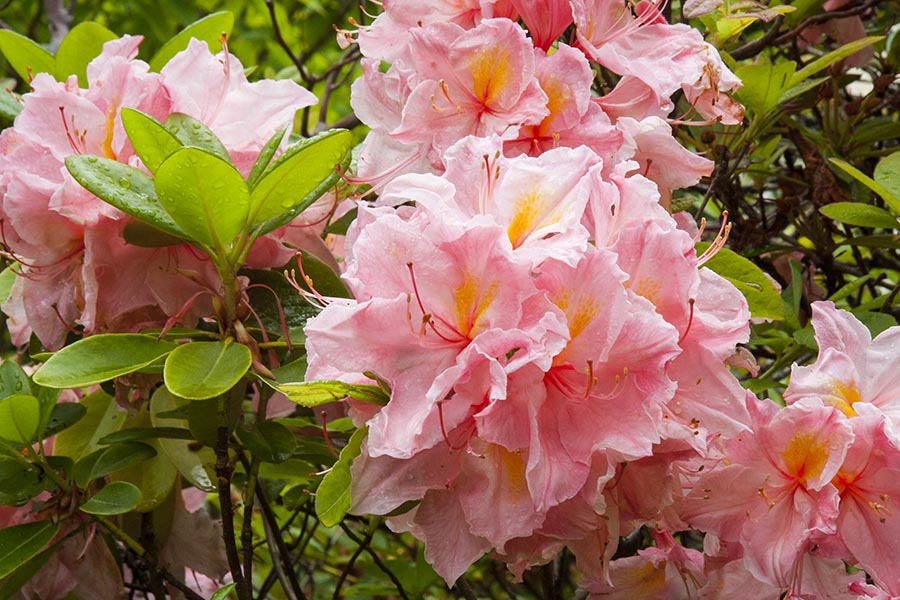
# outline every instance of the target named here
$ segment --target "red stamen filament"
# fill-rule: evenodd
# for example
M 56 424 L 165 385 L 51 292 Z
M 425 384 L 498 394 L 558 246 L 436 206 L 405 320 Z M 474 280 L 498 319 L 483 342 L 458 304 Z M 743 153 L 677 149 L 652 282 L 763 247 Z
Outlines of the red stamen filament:
M 462 334 L 456 331 L 448 324 L 438 317 L 441 323 L 449 328 L 461 338 L 457 340 L 449 338 L 441 333 L 437 328 L 433 320 L 434 315 L 428 312 L 425 308 L 418 290 L 418 289 L 412 262 L 406 264 L 410 274 L 414 295 L 418 305 L 423 315 L 422 320 L 424 326 L 428 326 L 440 338 L 446 342 L 453 344 L 466 338 Z
M 690 297 L 689 302 L 689 316 L 687 325 L 684 331 L 679 338 L 678 343 L 681 344 L 687 336 L 691 328 L 694 316 L 695 299 Z

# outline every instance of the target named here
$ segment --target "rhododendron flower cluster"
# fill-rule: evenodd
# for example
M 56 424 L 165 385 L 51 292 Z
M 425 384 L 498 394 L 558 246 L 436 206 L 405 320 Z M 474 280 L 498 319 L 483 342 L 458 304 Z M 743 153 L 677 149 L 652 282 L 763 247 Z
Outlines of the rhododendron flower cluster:
M 296 110 L 317 101 L 311 93 L 290 81 L 248 82 L 239 61 L 228 53 L 211 54 L 206 44 L 195 40 L 157 73 L 148 72 L 148 64 L 135 59 L 141 38 L 128 36 L 105 44 L 103 52 L 87 68 L 88 87 L 82 90 L 74 76 L 62 83 L 43 73 L 35 75 L 14 125 L 0 135 L 0 222 L 3 246 L 20 265 L 20 274 L 4 307 L 14 343 L 23 345 L 33 331 L 49 350 L 61 347 L 68 331 L 79 325 L 85 333 L 138 330 L 143 327 L 162 326 L 171 316 L 188 325 L 211 312 L 209 297 L 218 292 L 218 279 L 210 260 L 186 244 L 151 249 L 127 242 L 122 232 L 135 220 L 92 195 L 70 176 L 63 159 L 72 154 L 93 154 L 137 166 L 141 164 L 124 131 L 120 115 L 122 107 L 134 108 L 162 121 L 173 112 L 185 113 L 203 122 L 221 139 L 235 164 L 245 175 L 271 134 L 291 123 Z M 302 241 L 304 234 L 284 228 L 258 241 L 247 263 L 260 268 L 282 266 L 294 254 L 288 243 Z
M 690 114 L 673 116 L 672 95 L 680 91 L 701 120 L 740 123 L 743 109 L 726 94 L 741 84 L 694 29 L 666 23 L 655 4 L 605 1 L 422 3 L 385 0 L 383 14 L 343 40 L 358 43 L 365 59 L 351 102 L 370 130 L 359 155 L 357 176 L 378 194 L 375 203 L 362 202 L 348 234 L 344 278 L 355 300 L 333 299 L 307 327 L 308 378 L 388 383 L 392 395 L 384 407 L 348 398 L 356 425 L 368 427 L 359 457 L 352 463 L 351 513 L 389 515 L 388 525 L 424 540 L 428 560 L 449 584 L 488 551 L 519 575 L 530 566 L 547 563 L 565 546 L 573 552 L 592 598 L 863 597 L 896 592 L 897 532 L 892 505 L 900 462 L 892 407 L 895 373 L 888 368 L 895 331 L 871 341 L 866 328 L 828 304 L 816 304 L 813 320 L 822 354 L 813 367 L 796 367 L 784 408 L 745 391 L 727 364 L 750 365 L 738 349 L 749 336 L 749 310 L 737 288 L 702 265 L 722 244 L 725 228 L 705 255 L 694 252 L 701 232 L 667 212 L 672 192 L 710 173 L 711 163 L 681 146 L 671 134 Z M 612 560 L 619 539 L 645 525 L 656 543 L 636 556 Z M 615 88 L 599 98 L 592 94 L 592 62 L 618 77 Z M 693 529 L 705 533 L 702 549 L 681 546 L 677 533 Z M 877 585 L 867 585 L 864 573 L 847 574 L 845 563 L 865 569 Z M 574 24 L 574 46 L 555 40 Z

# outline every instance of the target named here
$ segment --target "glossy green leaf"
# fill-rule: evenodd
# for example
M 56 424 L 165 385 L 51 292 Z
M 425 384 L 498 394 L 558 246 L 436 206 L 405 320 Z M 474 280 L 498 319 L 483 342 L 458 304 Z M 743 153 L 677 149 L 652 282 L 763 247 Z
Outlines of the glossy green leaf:
M 28 376 L 18 364 L 10 360 L 8 360 L 0 364 L 0 399 L 8 396 L 20 394 L 28 394 L 31 392 L 30 381 Z
M 900 150 L 881 159 L 876 166 L 874 173 L 874 180 L 894 197 L 900 199 Z
M 153 180 L 142 171 L 136 168 L 114 160 L 85 155 L 70 155 L 64 160 L 68 171 L 80 184 L 93 194 L 122 211 L 140 220 L 179 238 L 188 239 L 188 235 L 172 218 L 163 207 L 157 196 Z
M 221 588 L 214 592 L 210 598 L 210 600 L 225 600 L 229 595 L 235 589 L 236 585 L 235 583 L 230 583 Z
M 0 504 L 18 506 L 23 504 L 44 490 L 43 480 L 44 475 L 39 467 L 14 458 L 0 457 Z
M 177 345 L 150 336 L 138 334 L 101 334 L 82 339 L 52 355 L 35 373 L 33 379 L 39 385 L 54 388 L 80 388 L 107 381 L 121 375 L 137 371 L 155 362 L 175 349 Z
M 141 491 L 141 497 L 134 510 L 138 512 L 148 512 L 164 504 L 167 498 L 171 496 L 178 478 L 178 471 L 174 465 L 161 449 L 157 440 L 146 440 L 146 444 L 156 451 L 156 455 L 142 462 L 134 464 L 118 470 L 110 475 L 110 480 L 125 482 L 133 485 Z M 145 418 L 149 419 L 149 415 L 144 414 Z
M 56 552 L 60 546 L 56 545 L 51 545 L 45 550 L 40 552 L 31 558 L 6 577 L 0 580 L 0 600 L 9 600 L 12 598 L 21 599 L 21 591 L 25 585 L 49 560 Z
M 182 143 L 161 123 L 152 117 L 138 110 L 126 107 L 122 109 L 121 114 L 122 123 L 135 151 L 144 164 L 152 173 L 156 173 L 160 165 L 172 154 L 183 147 Z
M 207 42 L 210 49 L 215 54 L 219 48 L 217 44 L 223 34 L 230 36 L 234 22 L 234 16 L 231 12 L 223 11 L 211 14 L 191 24 L 166 42 L 150 61 L 150 71 L 159 71 L 177 54 L 187 48 L 192 37 Z
M 318 294 L 327 297 L 351 298 L 352 296 L 337 273 L 329 266 L 310 253 L 304 251 L 300 256 L 302 271 L 310 281 Z M 302 287 L 311 291 L 307 281 L 301 277 L 297 281 Z
M 764 114 L 775 108 L 782 94 L 788 86 L 795 72 L 796 64 L 790 60 L 773 65 L 745 65 L 738 69 L 735 74 L 744 82 L 744 86 L 735 93 L 736 97 L 752 111 L 757 114 Z
M 86 502 L 78 508 L 85 513 L 97 515 L 117 515 L 132 511 L 138 506 L 142 498 L 141 491 L 134 485 L 128 482 L 116 481 L 108 484 Z
M 383 389 L 376 385 L 356 384 L 350 384 L 339 381 L 317 381 L 313 382 L 301 382 L 280 384 L 274 387 L 292 401 L 304 407 L 313 407 L 351 397 L 360 401 L 381 405 L 386 405 L 390 397 Z
M 746 298 L 753 317 L 779 320 L 784 318 L 783 302 L 777 289 L 771 280 L 754 264 L 749 260 L 727 249 L 723 248 L 711 259 L 704 265 L 734 284 Z M 709 243 L 699 243 L 696 247 L 699 253 L 708 247 Z
M 215 486 L 206 466 L 212 466 L 216 460 L 212 449 L 208 447 L 196 448 L 189 440 L 159 439 L 158 444 L 184 478 L 199 489 L 210 492 L 215 490 Z M 166 418 L 160 415 L 170 412 L 188 404 L 188 400 L 176 397 L 164 387 L 160 387 L 154 392 L 151 402 L 151 421 L 154 427 L 176 427 L 180 429 L 187 429 L 188 423 L 186 419 Z
M 889 212 L 879 207 L 855 202 L 837 202 L 820 207 L 819 211 L 826 216 L 834 220 L 854 226 L 891 229 L 900 228 L 900 221 Z
M 37 73 L 55 73 L 56 63 L 54 56 L 45 49 L 29 38 L 8 29 L 2 29 L 0 33 L 0 51 L 23 81 L 29 82 Z
M 124 468 L 141 463 L 156 456 L 157 452 L 152 446 L 138 442 L 126 442 L 102 448 L 86 456 L 75 463 L 73 471 L 73 478 L 80 487 L 86 487 L 89 482 Z
M 855 179 L 877 194 L 884 200 L 887 205 L 889 210 L 896 216 L 900 217 L 900 197 L 896 196 L 887 188 L 880 183 L 864 174 L 854 166 L 843 160 L 835 158 L 832 158 L 828 161 L 835 165 Z
M 861 310 L 853 310 L 854 316 L 868 328 L 872 337 L 874 338 L 886 330 L 898 324 L 895 318 L 889 314 L 881 312 Z
M 13 443 L 25 445 L 31 443 L 37 431 L 40 421 L 40 403 L 33 395 L 13 395 L 0 400 L 0 438 Z
M 43 433 L 42 438 L 44 439 L 58 434 L 72 426 L 86 416 L 87 412 L 85 407 L 78 403 L 72 402 L 62 402 L 54 405 Z
M 209 127 L 202 122 L 184 113 L 171 113 L 163 126 L 184 146 L 204 150 L 220 158 L 226 162 L 230 162 L 230 156 L 224 145 Z
M 60 525 L 49 520 L 22 524 L 0 529 L 0 578 L 6 576 L 25 563 L 43 549 L 56 535 L 59 529 Z
M 352 135 L 347 130 L 331 130 L 289 147 L 266 171 L 253 188 L 250 199 L 249 223 L 254 226 L 286 213 L 297 215 L 322 194 L 312 195 L 323 181 L 336 177 L 335 166 L 341 164 L 349 155 L 352 143 Z
M 104 43 L 118 38 L 119 36 L 105 27 L 95 22 L 86 21 L 78 24 L 67 34 L 60 44 L 55 57 L 55 72 L 57 80 L 64 81 L 71 75 L 77 75 L 80 87 L 87 88 L 88 84 L 86 71 L 88 63 L 101 54 Z
M 169 357 L 165 363 L 164 376 L 165 383 L 170 392 L 183 398 L 198 400 L 216 397 L 228 391 L 238 383 L 251 366 L 252 358 L 250 350 L 244 345 L 231 342 L 192 342 L 178 347 Z
M 350 487 L 351 483 L 350 467 L 354 459 L 360 454 L 361 444 L 367 433 L 367 428 L 361 428 L 352 435 L 347 445 L 342 449 L 339 459 L 325 476 L 317 489 L 315 501 L 316 512 L 323 525 L 330 527 L 337 525 L 345 516 L 351 505 Z
M 58 434 L 54 441 L 54 454 L 69 457 L 76 461 L 99 449 L 101 445 L 98 440 L 120 429 L 124 423 L 126 414 L 116 403 L 113 397 L 102 391 L 97 391 L 82 398 L 78 403 L 86 409 L 86 413 L 84 417 L 72 426 Z
M 139 221 L 131 221 L 125 225 L 122 234 L 123 238 L 128 244 L 145 248 L 160 248 L 169 247 L 185 243 L 186 239 L 182 237 L 177 237 L 149 224 Z
M 188 429 L 173 427 L 129 427 L 129 428 L 111 433 L 101 438 L 98 443 L 105 445 L 131 441 L 140 441 L 154 439 L 171 439 L 190 440 L 194 439 L 191 435 Z
M 182 148 L 169 157 L 160 167 L 155 180 L 157 193 L 163 206 L 175 222 L 193 239 L 217 249 L 225 249 L 245 226 L 249 196 L 246 183 L 241 175 L 229 162 L 198 148 Z
M 286 133 L 287 129 L 283 128 L 275 133 L 268 141 L 261 151 L 256 160 L 247 179 L 248 185 L 252 191 L 259 179 L 264 173 L 282 142 Z
M 789 85 L 792 86 L 796 85 L 819 72 L 853 54 L 883 39 L 883 36 L 870 36 L 855 40 L 813 61 L 795 73 L 791 79 Z
M 291 457 L 297 445 L 294 435 L 284 426 L 274 421 L 265 421 L 255 424 L 236 428 L 236 433 L 239 440 L 251 453 L 263 461 L 276 463 L 285 461 Z

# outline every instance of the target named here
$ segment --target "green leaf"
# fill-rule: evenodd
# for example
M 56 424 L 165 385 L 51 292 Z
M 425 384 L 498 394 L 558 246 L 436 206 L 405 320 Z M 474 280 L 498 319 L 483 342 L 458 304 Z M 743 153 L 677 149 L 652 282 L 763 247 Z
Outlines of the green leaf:
M 87 412 L 85 407 L 78 403 L 72 402 L 65 402 L 54 405 L 41 439 L 45 439 L 59 433 L 72 426 L 86 416 Z
M 326 228 L 326 233 L 342 235 L 346 235 L 349 227 L 356 218 L 358 214 L 358 208 L 354 208 L 342 216 L 329 224 Z
M 23 110 L 24 106 L 19 95 L 8 89 L 0 89 L 0 118 L 4 119 L 10 123 L 12 123 L 18 115 Z
M 360 401 L 381 405 L 386 405 L 390 397 L 382 388 L 376 385 L 358 384 L 350 384 L 339 381 L 317 381 L 313 382 L 302 382 L 279 384 L 274 387 L 292 401 L 304 407 L 313 407 L 351 397 Z
M 40 402 L 32 395 L 12 395 L 0 401 L 0 438 L 18 444 L 26 445 L 31 443 L 37 431 L 40 421 Z
M 0 578 L 5 577 L 30 559 L 44 548 L 56 535 L 59 529 L 60 525 L 49 520 L 27 523 L 0 529 Z
M 195 38 L 207 43 L 211 51 L 215 52 L 216 44 L 220 39 L 223 33 L 230 37 L 234 21 L 234 16 L 231 12 L 223 11 L 211 14 L 191 24 L 166 42 L 150 61 L 150 70 L 158 72 L 177 54 L 187 48 L 191 39 Z
M 889 212 L 879 207 L 853 202 L 837 202 L 823 206 L 819 210 L 823 215 L 840 222 L 855 226 L 891 229 L 900 228 L 900 221 Z
M 747 299 L 752 317 L 779 320 L 784 318 L 783 304 L 778 291 L 772 282 L 754 263 L 730 250 L 723 248 L 717 252 L 713 258 L 704 265 L 735 285 Z M 697 244 L 697 250 L 702 253 L 710 244 L 704 242 Z
M 886 313 L 862 310 L 853 310 L 854 316 L 868 328 L 873 338 L 886 330 L 897 325 L 897 322 L 892 315 Z
M 0 457 L 0 504 L 20 506 L 44 490 L 43 481 L 44 475 L 40 468 L 17 459 Z
M 4 30 L 0 30 L 0 51 L 23 81 L 29 82 L 37 73 L 55 73 L 56 61 L 53 55 L 35 42 L 28 38 L 5 28 Z
M 789 283 L 782 293 L 783 305 L 785 309 L 785 321 L 790 330 L 795 330 L 801 328 L 799 311 L 803 295 L 803 275 L 801 265 L 797 260 L 790 258 L 789 263 L 791 274 Z
M 124 410 L 120 409 L 112 397 L 101 390 L 83 397 L 79 402 L 86 410 L 86 415 L 71 427 L 58 434 L 54 441 L 53 451 L 55 455 L 66 456 L 78 460 L 100 448 L 99 440 L 105 436 L 119 430 L 124 423 L 126 414 Z
M 89 482 L 124 468 L 141 463 L 156 456 L 157 452 L 152 446 L 138 442 L 125 442 L 100 449 L 86 456 L 75 463 L 73 471 L 73 478 L 80 487 L 86 487 Z
M 156 192 L 153 180 L 142 171 L 134 167 L 114 160 L 85 155 L 70 155 L 64 160 L 68 171 L 82 186 L 101 199 L 122 211 L 169 234 L 184 239 L 190 238 L 186 232 L 178 226 L 161 204 Z
M 274 421 L 266 421 L 248 426 L 238 427 L 236 431 L 237 437 L 246 448 L 262 461 L 276 463 L 285 461 L 291 457 L 297 445 L 294 435 L 284 426 Z
M 137 371 L 153 363 L 176 349 L 177 345 L 164 341 L 160 341 L 153 337 L 139 334 L 101 334 L 82 339 L 52 355 L 47 361 L 34 375 L 33 380 L 40 385 L 53 388 L 80 388 L 107 381 L 116 377 Z
M 219 250 L 226 248 L 243 229 L 246 221 L 249 196 L 246 183 L 238 171 L 228 162 L 203 150 L 191 147 L 178 150 L 161 165 L 155 179 L 157 193 L 163 206 L 175 222 L 195 240 Z
M 121 481 L 110 482 L 85 503 L 78 508 L 85 513 L 97 515 L 117 515 L 132 511 L 140 504 L 142 497 L 141 491 L 133 484 Z
M 355 432 L 341 452 L 339 459 L 325 476 L 317 489 L 315 501 L 316 512 L 323 525 L 327 527 L 332 527 L 338 524 L 345 516 L 351 505 L 350 488 L 351 484 L 350 467 L 353 460 L 360 454 L 361 444 L 367 433 L 367 428 L 363 427 Z
M 304 210 L 321 195 L 320 187 L 323 181 L 331 181 L 338 177 L 334 167 L 349 158 L 352 142 L 352 134 L 345 130 L 331 130 L 289 147 L 265 172 L 253 189 L 250 198 L 249 225 L 257 225 L 285 214 L 290 214 L 292 218 Z M 259 235 L 267 232 L 262 228 Z
M 221 588 L 214 592 L 210 598 L 210 600 L 225 600 L 231 592 L 235 589 L 236 585 L 235 583 L 230 583 Z
M 275 133 L 268 141 L 261 151 L 256 160 L 247 179 L 248 185 L 251 190 L 255 187 L 256 183 L 266 170 L 279 147 L 288 129 L 284 128 Z
M 158 248 L 169 247 L 185 243 L 186 239 L 182 237 L 177 237 L 149 224 L 139 221 L 131 221 L 124 226 L 122 236 L 126 243 L 145 248 Z
M 64 81 L 71 75 L 77 75 L 80 87 L 87 88 L 88 84 L 86 71 L 88 63 L 101 54 L 104 43 L 118 38 L 119 36 L 105 27 L 95 22 L 86 21 L 78 24 L 67 34 L 60 44 L 55 59 L 55 72 L 57 80 Z
M 151 439 L 169 439 L 192 440 L 194 439 L 189 430 L 184 428 L 172 427 L 132 427 L 124 430 L 117 431 L 102 437 L 99 441 L 99 444 L 106 445 L 132 441 L 139 441 Z
M 894 197 L 900 199 L 900 150 L 881 159 L 877 165 L 874 172 L 874 180 Z
M 135 151 L 146 167 L 155 174 L 161 164 L 172 154 L 183 147 L 182 143 L 161 123 L 152 117 L 135 109 L 124 107 L 121 112 L 122 123 Z
M 27 394 L 31 392 L 30 381 L 28 376 L 18 364 L 10 360 L 8 360 L 0 364 L 0 398 L 4 398 L 12 395 Z
M 53 544 L 45 550 L 34 556 L 15 570 L 14 572 L 0 580 L 0 600 L 10 600 L 10 598 L 21 598 L 20 592 L 39 570 L 44 566 L 61 546 Z
M 737 98 L 756 114 L 765 114 L 776 106 L 782 94 L 789 85 L 796 69 L 796 64 L 790 60 L 773 65 L 746 65 L 738 69 L 735 73 L 745 85 L 734 94 Z
M 855 40 L 813 61 L 795 73 L 791 79 L 789 85 L 793 86 L 798 84 L 835 63 L 883 39 L 883 36 L 871 36 Z
M 204 465 L 213 465 L 215 461 L 215 456 L 212 449 L 208 447 L 196 448 L 189 440 L 159 439 L 158 444 L 184 478 L 199 489 L 210 492 L 216 489 Z M 186 429 L 188 425 L 187 419 L 166 418 L 160 415 L 171 412 L 183 406 L 187 406 L 189 401 L 175 396 L 164 387 L 160 387 L 153 394 L 150 406 L 151 414 L 151 421 L 154 427 L 176 427 L 180 429 Z
M 184 146 L 204 150 L 220 158 L 226 162 L 230 162 L 230 156 L 224 145 L 209 127 L 202 122 L 184 113 L 171 113 L 163 126 Z
M 191 342 L 178 347 L 169 357 L 165 363 L 164 376 L 166 387 L 174 394 L 183 398 L 198 400 L 216 397 L 228 391 L 238 383 L 251 366 L 252 358 L 250 349 L 240 343 L 227 342 Z
M 896 216 L 900 217 L 900 197 L 896 196 L 887 188 L 878 182 L 869 177 L 847 162 L 843 160 L 835 158 L 830 158 L 829 161 L 844 171 L 855 179 L 880 196 L 886 203 L 890 211 Z

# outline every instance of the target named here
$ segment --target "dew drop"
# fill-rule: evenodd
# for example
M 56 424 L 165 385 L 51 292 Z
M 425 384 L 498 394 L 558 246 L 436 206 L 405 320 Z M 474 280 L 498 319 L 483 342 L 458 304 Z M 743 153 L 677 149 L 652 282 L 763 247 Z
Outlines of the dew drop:
M 88 156 L 87 160 L 88 162 L 93 164 L 98 162 L 98 158 L 95 156 Z
M 118 183 L 122 188 L 129 189 L 131 185 L 131 182 L 127 179 L 123 177 L 118 180 Z

